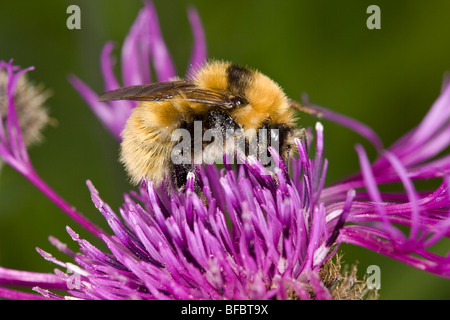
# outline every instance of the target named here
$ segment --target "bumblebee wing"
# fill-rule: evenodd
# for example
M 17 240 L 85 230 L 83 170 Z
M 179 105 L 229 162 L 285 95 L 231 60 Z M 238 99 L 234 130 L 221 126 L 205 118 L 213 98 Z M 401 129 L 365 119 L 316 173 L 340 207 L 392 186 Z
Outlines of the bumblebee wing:
M 239 101 L 233 96 L 218 90 L 207 89 L 197 86 L 194 82 L 190 81 L 178 80 L 180 81 L 172 81 L 133 86 L 120 88 L 115 90 L 106 92 L 99 97 L 99 101 L 129 100 L 144 101 L 159 101 L 170 100 L 177 96 L 181 96 L 190 101 L 200 103 L 216 106 L 226 109 L 234 107 Z
M 189 81 L 171 81 L 167 82 L 163 82 L 125 87 L 106 92 L 99 97 L 99 101 L 127 100 L 146 101 L 154 101 L 171 99 L 173 96 L 193 89 L 194 85 Z

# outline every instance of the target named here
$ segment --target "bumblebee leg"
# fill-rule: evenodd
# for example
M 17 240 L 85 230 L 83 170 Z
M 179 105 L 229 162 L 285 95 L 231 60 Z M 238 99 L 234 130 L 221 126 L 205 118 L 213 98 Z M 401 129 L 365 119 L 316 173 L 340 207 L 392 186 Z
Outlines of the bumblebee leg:
M 192 164 L 172 164 L 171 173 L 173 187 L 177 189 L 177 190 L 181 190 L 186 186 L 187 180 L 187 176 L 189 172 L 194 172 Z

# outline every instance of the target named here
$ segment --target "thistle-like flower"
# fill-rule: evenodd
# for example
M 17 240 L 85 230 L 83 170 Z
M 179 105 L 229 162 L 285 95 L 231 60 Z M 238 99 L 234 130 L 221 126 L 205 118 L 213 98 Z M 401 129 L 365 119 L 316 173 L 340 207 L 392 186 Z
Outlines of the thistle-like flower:
M 341 243 L 349 243 L 381 253 L 420 269 L 446 278 L 450 278 L 450 256 L 440 256 L 429 251 L 430 247 L 450 234 L 450 155 L 444 153 L 450 142 L 450 84 L 446 86 L 420 125 L 385 150 L 373 131 L 356 121 L 317 106 L 308 105 L 308 109 L 325 118 L 341 123 L 368 138 L 379 151 L 379 158 L 371 163 L 362 146 L 355 147 L 361 165 L 359 173 L 333 185 L 324 186 L 328 163 L 324 156 L 324 130 L 321 124 L 308 131 L 304 140 L 297 140 L 298 155 L 289 165 L 283 162 L 275 149 L 269 149 L 277 165 L 274 177 L 255 158 L 249 157 L 244 164 L 233 167 L 225 164 L 223 170 L 211 165 L 199 168 L 198 177 L 188 174 L 186 188 L 182 191 L 172 190 L 168 193 L 147 181 L 138 190 L 125 195 L 123 204 L 117 213 L 104 202 L 91 182 L 87 182 L 93 202 L 110 226 L 112 233 L 101 230 L 78 213 L 40 180 L 29 160 L 15 112 L 13 95 L 17 79 L 25 71 L 1 61 L 8 74 L 8 102 L 6 119 L 0 123 L 0 156 L 9 164 L 27 177 L 68 214 L 106 244 L 110 252 L 103 252 L 78 235 L 74 229 L 67 227 L 68 234 L 79 246 L 79 251 L 73 251 L 57 239 L 50 237 L 51 243 L 70 257 L 71 262 L 64 262 L 39 249 L 40 255 L 62 268 L 46 274 L 0 268 L 0 296 L 15 299 L 65 299 L 69 298 L 102 299 L 309 299 L 365 298 L 369 292 L 362 282 L 355 286 L 353 270 L 344 278 L 340 276 L 339 259 L 333 260 Z M 174 77 L 175 72 L 161 36 L 152 4 L 147 2 L 135 22 L 122 49 L 123 82 L 126 86 L 150 81 L 149 60 L 155 68 L 159 82 Z M 71 81 L 107 128 L 118 138 L 126 119 L 134 105 L 128 102 L 118 102 L 121 106 L 97 102 L 97 95 L 78 79 L 72 76 Z M 192 9 L 189 13 L 196 41 L 191 65 L 202 63 L 206 56 L 202 30 L 196 12 Z M 101 61 L 107 91 L 120 86 L 113 74 L 110 56 L 112 45 L 106 44 Z M 442 179 L 441 185 L 434 191 L 416 191 L 413 180 Z M 379 185 L 399 182 L 404 186 L 405 193 L 391 194 L 379 191 Z M 20 285 L 34 288 L 38 295 L 9 289 L 7 285 Z M 55 294 L 53 290 L 64 291 L 63 295 Z M 307 146 L 314 146 L 314 153 Z M 202 190 L 201 197 L 195 190 Z

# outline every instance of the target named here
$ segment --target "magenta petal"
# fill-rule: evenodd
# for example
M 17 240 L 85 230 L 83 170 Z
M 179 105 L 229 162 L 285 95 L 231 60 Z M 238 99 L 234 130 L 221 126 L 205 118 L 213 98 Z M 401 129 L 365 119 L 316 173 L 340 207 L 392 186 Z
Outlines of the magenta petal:
M 396 259 L 412 266 L 418 269 L 428 271 L 444 277 L 450 277 L 450 261 L 446 261 L 440 257 L 432 254 L 423 250 L 417 250 L 415 253 L 425 258 L 414 256 L 409 253 L 403 253 L 398 251 L 392 250 L 392 243 L 386 241 L 389 237 L 386 233 L 372 228 L 354 225 L 349 225 L 344 228 L 342 236 L 342 241 L 348 243 L 364 247 L 374 251 Z
M 424 248 L 431 246 L 441 239 L 446 236 L 450 238 L 450 209 L 448 209 L 445 217 L 435 225 L 436 231 L 433 236 L 432 236 L 424 242 Z M 448 202 L 447 205 L 449 208 L 450 204 L 450 176 L 445 177 L 443 185 L 444 185 L 443 196 L 446 196 Z M 435 198 L 433 198 L 435 204 L 437 202 Z
M 417 128 L 415 129 L 413 134 L 410 139 L 411 144 L 415 146 L 423 144 L 439 131 L 442 127 L 446 125 L 450 116 L 450 85 L 447 85 L 439 97 L 432 106 L 430 110 Z
M 120 139 L 120 134 L 123 128 L 124 120 L 120 122 L 123 125 L 119 125 L 117 119 L 114 114 L 109 103 L 99 102 L 98 99 L 98 95 L 76 76 L 73 75 L 69 77 L 69 81 L 85 100 L 97 116 L 103 123 L 113 134 L 117 139 Z
M 149 15 L 148 27 L 149 29 L 149 34 L 151 41 L 150 47 L 152 56 L 152 60 L 156 73 L 158 82 L 168 81 L 176 76 L 175 67 L 173 63 L 166 45 L 165 45 L 159 25 L 158 19 L 154 5 L 150 2 L 146 2 L 145 5 Z
M 9 145 L 8 147 L 10 155 L 16 160 L 21 163 L 20 167 L 26 171 L 31 164 L 28 155 L 22 136 L 16 113 L 15 107 L 14 94 L 19 77 L 26 72 L 34 69 L 34 67 L 30 67 L 25 69 L 19 69 L 12 65 L 13 61 L 11 59 L 8 63 L 3 65 L 5 66 L 8 80 L 6 91 L 7 101 L 6 132 L 8 137 L 8 142 L 6 141 L 4 132 L 2 132 L 2 140 Z M 4 130 L 3 120 L 1 130 Z
M 188 15 L 191 26 L 193 32 L 194 42 L 187 74 L 188 75 L 192 74 L 196 70 L 205 63 L 207 56 L 207 52 L 205 35 L 199 15 L 195 8 L 191 7 L 188 11 Z
M 400 230 L 396 228 L 390 223 L 386 213 L 380 193 L 371 168 L 370 163 L 365 152 L 365 151 L 361 145 L 357 145 L 356 150 L 358 154 L 361 167 L 361 171 L 365 182 L 365 186 L 380 216 L 385 228 L 389 233 L 395 242 L 402 242 L 404 237 Z
M 70 82 L 74 87 L 86 101 L 97 116 L 110 130 L 113 122 L 113 116 L 110 108 L 108 104 L 98 101 L 98 95 L 89 87 L 81 80 L 77 77 L 72 74 L 69 78 Z
M 151 15 L 151 9 L 147 3 L 146 4 L 145 8 L 140 11 L 127 36 L 122 47 L 121 57 L 122 75 L 124 86 L 128 86 L 149 83 L 151 82 L 149 59 L 150 59 L 151 42 L 152 40 L 151 35 L 148 30 L 148 24 L 150 23 Z
M 40 273 L 33 272 L 21 271 L 10 269 L 0 267 L 0 285 L 30 286 L 31 287 L 38 286 L 50 289 L 54 289 L 61 290 L 67 289 L 67 283 L 54 274 Z
M 112 50 L 114 49 L 114 45 L 111 41 L 104 46 L 101 55 L 101 65 L 104 82 L 105 91 L 113 90 L 119 88 L 120 86 L 114 73 L 114 67 L 115 61 L 114 63 L 111 57 Z
M 337 123 L 350 129 L 354 131 L 364 137 L 373 144 L 374 147 L 378 150 L 383 150 L 383 144 L 381 140 L 375 132 L 371 128 L 364 124 L 356 120 L 349 117 L 330 110 L 326 108 L 320 106 L 309 104 L 305 95 L 304 100 L 304 103 L 306 107 L 314 111 L 316 115 L 320 118 L 324 118 Z
M 409 179 L 408 174 L 405 168 L 399 160 L 395 155 L 386 150 L 385 155 L 392 165 L 398 174 L 406 190 L 408 197 L 409 201 L 411 204 L 412 211 L 411 218 L 411 229 L 410 233 L 409 240 L 413 241 L 416 237 L 418 232 L 419 224 L 420 213 L 419 208 L 419 202 L 417 193 L 411 180 Z
M 5 288 L 0 287 L 0 297 L 7 299 L 14 300 L 45 300 L 50 299 L 42 295 L 23 292 L 16 290 Z

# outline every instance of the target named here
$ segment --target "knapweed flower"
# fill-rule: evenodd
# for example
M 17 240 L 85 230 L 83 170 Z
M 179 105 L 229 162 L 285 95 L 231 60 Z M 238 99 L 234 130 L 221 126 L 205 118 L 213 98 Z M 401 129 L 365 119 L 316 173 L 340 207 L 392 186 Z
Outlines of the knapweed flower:
M 450 278 L 450 256 L 440 256 L 430 251 L 430 247 L 450 234 L 450 155 L 444 153 L 450 142 L 450 85 L 446 85 L 424 120 L 413 130 L 388 149 L 384 149 L 375 133 L 359 122 L 310 104 L 307 108 L 319 115 L 347 126 L 368 138 L 379 150 L 379 158 L 371 164 L 362 146 L 355 147 L 360 163 L 359 173 L 332 185 L 324 186 L 328 163 L 324 156 L 324 128 L 319 122 L 313 131 L 309 129 L 304 140 L 297 140 L 298 156 L 288 164 L 283 162 L 275 149 L 269 149 L 277 165 L 274 177 L 253 157 L 234 167 L 226 165 L 221 170 L 212 165 L 201 167 L 196 174 L 189 173 L 184 191 L 156 189 L 151 181 L 144 182 L 137 192 L 132 191 L 124 196 L 124 202 L 117 212 L 107 205 L 91 182 L 87 182 L 93 202 L 110 226 L 111 232 L 102 231 L 69 206 L 39 179 L 32 167 L 23 143 L 15 114 L 13 94 L 16 80 L 24 71 L 2 62 L 1 66 L 8 70 L 8 113 L 0 128 L 0 156 L 44 191 L 51 199 L 85 228 L 105 243 L 110 251 L 104 252 L 80 237 L 74 229 L 67 227 L 68 234 L 80 247 L 74 252 L 57 239 L 50 237 L 51 244 L 70 257 L 70 262 L 64 262 L 38 248 L 43 257 L 60 267 L 52 273 L 37 273 L 0 268 L 0 296 L 15 299 L 70 299 L 305 299 L 362 298 L 368 293 L 363 284 L 356 288 L 351 282 L 339 277 L 339 268 L 332 261 L 341 243 L 349 243 L 376 251 L 420 269 L 446 278 Z M 153 6 L 147 2 L 131 30 L 122 49 L 123 80 L 126 85 L 149 81 L 149 60 L 156 67 L 159 82 L 175 76 L 173 66 L 160 35 Z M 109 130 L 118 138 L 126 117 L 134 105 L 122 103 L 128 113 L 113 104 L 102 104 L 96 101 L 97 95 L 79 80 L 72 77 L 72 82 Z M 102 55 L 102 66 L 107 90 L 117 87 L 110 58 L 111 45 L 107 44 Z M 197 38 L 193 63 L 202 62 L 205 57 L 201 28 L 195 11 L 191 10 L 190 16 Z M 413 181 L 422 179 L 441 179 L 442 183 L 435 191 L 416 191 Z M 404 186 L 405 193 L 390 194 L 380 191 L 379 185 L 399 182 Z M 33 287 L 37 294 L 26 293 L 11 289 L 7 285 Z

